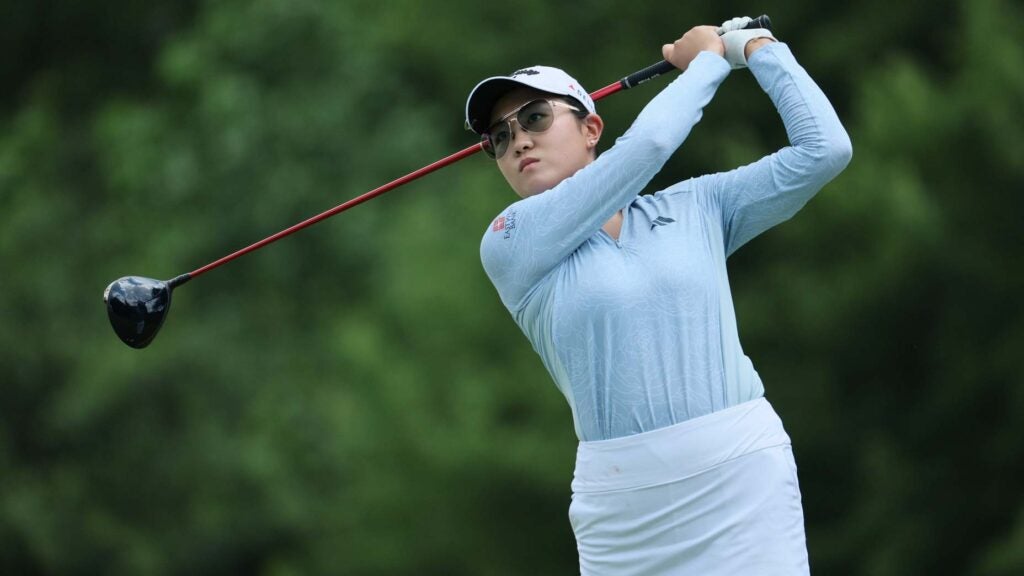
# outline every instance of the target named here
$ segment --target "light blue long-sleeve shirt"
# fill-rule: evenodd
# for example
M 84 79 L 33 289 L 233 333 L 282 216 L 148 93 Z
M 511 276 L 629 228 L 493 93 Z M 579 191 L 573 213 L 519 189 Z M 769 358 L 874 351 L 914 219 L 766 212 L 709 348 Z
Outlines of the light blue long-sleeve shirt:
M 752 54 L 748 67 L 775 105 L 785 123 L 790 145 L 753 163 L 731 171 L 689 179 L 651 195 L 638 195 L 685 139 L 731 67 L 717 54 L 702 51 L 680 76 L 654 97 L 616 144 L 584 168 L 547 191 L 512 204 L 487 228 L 480 246 L 483 265 L 502 299 L 571 406 L 577 435 L 583 441 L 621 437 L 664 427 L 763 396 L 763 384 L 741 347 L 726 269 L 726 258 L 751 238 L 794 215 L 811 197 L 847 165 L 851 157 L 851 143 L 829 101 L 783 43 L 771 43 Z M 624 217 L 617 242 L 602 230 L 602 225 L 621 208 Z

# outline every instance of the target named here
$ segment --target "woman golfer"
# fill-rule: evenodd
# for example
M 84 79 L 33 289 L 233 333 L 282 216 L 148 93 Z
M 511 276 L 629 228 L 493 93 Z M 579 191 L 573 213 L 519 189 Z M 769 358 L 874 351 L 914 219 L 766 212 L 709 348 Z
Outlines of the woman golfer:
M 764 394 L 762 382 L 740 346 L 725 259 L 750 239 L 791 216 L 851 161 L 851 143 L 829 101 L 783 43 L 776 42 L 768 30 L 742 30 L 748 19 L 734 19 L 724 24 L 722 37 L 710 26 L 695 27 L 663 50 L 663 56 L 684 72 L 657 95 L 609 150 L 595 157 L 603 124 L 583 86 L 559 69 L 536 66 L 479 82 L 467 100 L 467 123 L 483 137 L 500 170 L 520 199 L 509 207 L 486 229 L 481 248 L 483 265 L 504 303 L 539 355 L 571 408 L 579 444 L 569 512 L 583 575 L 793 575 L 809 573 L 800 494 L 790 440 Z M 791 144 L 749 165 L 681 182 L 650 196 L 639 193 L 686 138 L 730 70 L 747 66 L 778 109 Z

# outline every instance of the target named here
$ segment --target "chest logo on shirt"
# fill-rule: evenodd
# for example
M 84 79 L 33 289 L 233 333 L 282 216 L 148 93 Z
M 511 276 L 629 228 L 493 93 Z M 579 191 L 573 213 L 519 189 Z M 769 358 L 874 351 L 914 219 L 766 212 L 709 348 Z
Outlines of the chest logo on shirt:
M 651 230 L 652 230 L 656 227 L 660 226 L 664 226 L 671 223 L 675 223 L 675 219 L 659 216 L 654 220 L 652 221 Z
M 516 218 L 517 214 L 515 210 L 510 210 L 506 215 L 498 217 L 494 222 L 492 226 L 492 232 L 500 232 L 504 230 L 503 239 L 509 239 L 513 230 L 516 228 Z

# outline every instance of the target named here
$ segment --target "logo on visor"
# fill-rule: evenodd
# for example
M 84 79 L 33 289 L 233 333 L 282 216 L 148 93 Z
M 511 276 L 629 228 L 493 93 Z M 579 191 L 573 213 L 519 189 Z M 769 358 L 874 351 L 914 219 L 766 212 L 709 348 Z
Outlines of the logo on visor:
M 577 86 L 573 84 L 569 84 L 568 87 L 571 93 L 575 94 L 581 103 L 585 102 L 589 99 L 589 95 L 586 94 L 581 87 L 577 87 Z
M 522 75 L 537 75 L 541 73 L 534 69 L 521 69 L 512 73 L 511 76 L 514 77 Z

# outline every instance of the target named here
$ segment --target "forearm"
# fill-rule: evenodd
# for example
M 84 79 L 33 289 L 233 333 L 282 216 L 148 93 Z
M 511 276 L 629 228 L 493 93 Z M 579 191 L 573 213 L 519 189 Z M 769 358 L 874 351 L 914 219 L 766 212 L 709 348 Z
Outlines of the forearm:
M 784 43 L 768 43 L 751 52 L 749 68 L 777 108 L 791 144 L 753 163 L 731 171 L 702 178 L 699 184 L 711 210 L 721 215 L 724 235 L 726 254 L 730 254 L 761 232 L 791 217 L 819 190 L 849 163 L 852 153 L 850 141 L 835 111 L 825 95 L 793 57 Z
M 812 178 L 822 185 L 836 175 L 849 162 L 851 151 L 849 138 L 829 100 L 802 66 L 798 64 L 786 45 L 781 43 L 769 43 L 771 47 L 763 46 L 752 52 L 749 68 L 764 91 L 768 94 L 780 115 L 786 130 L 791 146 L 780 150 L 776 163 L 791 168 L 798 179 L 816 175 L 821 178 Z

